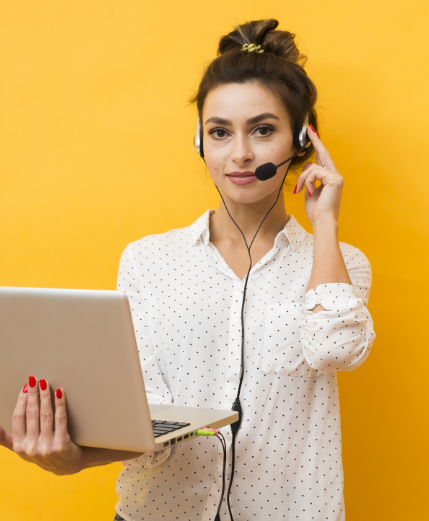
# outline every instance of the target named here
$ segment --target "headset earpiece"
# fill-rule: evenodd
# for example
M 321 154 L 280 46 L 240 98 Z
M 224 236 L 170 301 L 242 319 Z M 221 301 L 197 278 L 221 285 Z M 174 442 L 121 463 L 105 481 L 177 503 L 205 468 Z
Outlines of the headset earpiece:
M 307 131 L 309 125 L 308 121 L 308 117 L 306 117 L 305 121 L 301 129 L 299 129 L 296 133 L 294 137 L 294 143 L 297 150 L 303 148 L 307 148 L 307 147 L 311 142 L 308 136 Z
M 203 160 L 204 160 L 204 156 L 202 138 L 202 129 L 200 123 L 199 116 L 197 119 L 197 125 L 196 132 L 194 140 L 194 146 L 196 150 L 200 155 Z

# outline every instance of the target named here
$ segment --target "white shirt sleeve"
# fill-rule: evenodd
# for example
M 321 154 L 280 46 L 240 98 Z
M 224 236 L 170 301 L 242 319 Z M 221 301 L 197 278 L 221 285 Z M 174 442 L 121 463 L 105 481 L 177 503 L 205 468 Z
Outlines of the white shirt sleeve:
M 144 299 L 141 292 L 131 244 L 126 248 L 121 257 L 116 290 L 124 292 L 127 296 L 130 304 L 135 331 L 141 366 L 143 374 L 148 403 L 159 404 L 168 404 L 173 402 L 172 395 L 163 378 L 150 336 L 144 305 Z M 160 465 L 167 460 L 171 452 L 171 447 L 160 452 L 143 454 L 139 458 L 123 462 L 124 466 L 135 466 L 147 469 Z
M 367 358 L 376 335 L 373 328 L 373 320 L 367 308 L 372 276 L 369 261 L 360 250 L 344 245 L 343 256 L 353 285 L 342 283 L 330 283 L 317 286 L 316 291 L 310 289 L 306 294 L 306 303 L 302 307 L 302 319 L 298 322 L 305 359 L 312 368 L 324 373 L 335 371 L 351 371 L 360 366 Z M 311 311 L 318 303 L 326 309 L 315 313 Z

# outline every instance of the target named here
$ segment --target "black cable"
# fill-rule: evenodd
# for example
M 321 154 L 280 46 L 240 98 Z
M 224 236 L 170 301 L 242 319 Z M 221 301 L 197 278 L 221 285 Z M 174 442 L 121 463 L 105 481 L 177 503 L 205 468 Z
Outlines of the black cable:
M 258 233 L 266 219 L 278 201 L 279 197 L 291 164 L 290 162 L 288 166 L 280 187 L 275 201 L 261 222 L 249 246 L 243 232 L 231 215 L 228 209 L 224 199 L 217 185 L 215 185 L 229 216 L 242 235 L 249 255 L 250 263 L 246 277 L 243 291 L 243 295 L 241 311 L 241 353 L 240 378 L 236 397 L 231 409 L 239 413 L 239 418 L 235 423 L 231 424 L 232 439 L 231 446 L 231 475 L 227 493 L 227 503 L 231 521 L 234 521 L 230 503 L 230 494 L 235 471 L 235 444 L 236 438 L 242 419 L 242 410 L 240 400 L 240 395 L 244 374 L 244 307 L 248 280 L 252 266 L 252 259 L 250 250 Z M 280 166 L 289 160 L 291 160 L 299 154 L 303 148 L 297 150 L 293 156 L 278 166 Z M 215 521 L 220 521 L 219 513 L 220 503 Z M 222 493 L 222 501 L 223 499 L 223 491 Z
M 243 378 L 244 370 L 244 306 L 248 280 L 252 266 L 252 259 L 250 250 L 257 235 L 262 225 L 271 211 L 278 201 L 283 184 L 289 169 L 288 167 L 279 190 L 276 200 L 267 213 L 260 224 L 249 246 L 244 235 L 244 234 L 236 222 L 231 215 L 228 209 L 221 193 L 216 185 L 215 185 L 218 191 L 228 214 L 233 222 L 239 230 L 243 237 L 248 253 L 250 261 L 249 269 L 248 270 L 245 281 L 241 311 L 241 324 L 242 328 L 241 341 L 241 353 L 240 376 L 239 386 L 237 392 L 237 396 L 235 402 L 239 401 L 239 397 Z M 238 423 L 237 430 L 241 422 L 241 409 L 240 412 L 240 418 L 234 425 Z

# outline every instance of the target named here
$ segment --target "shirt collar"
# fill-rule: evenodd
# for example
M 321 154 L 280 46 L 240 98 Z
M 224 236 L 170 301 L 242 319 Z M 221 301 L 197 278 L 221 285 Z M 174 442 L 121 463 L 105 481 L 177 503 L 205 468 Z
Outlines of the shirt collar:
M 274 245 L 277 246 L 285 240 L 291 244 L 293 251 L 297 251 L 306 238 L 308 234 L 306 230 L 299 224 L 294 215 L 290 214 L 290 217 L 284 228 L 277 235 L 275 240 Z
M 292 214 L 290 214 L 290 218 L 283 229 L 277 234 L 274 245 L 278 247 L 281 243 L 286 242 L 290 243 L 293 250 L 296 251 L 301 246 L 307 235 L 306 231 L 298 222 Z M 216 210 L 209 209 L 202 215 L 190 226 L 191 230 L 192 244 L 196 244 L 201 239 L 206 246 L 208 244 L 210 236 L 209 223 L 210 214 Z
M 209 208 L 205 213 L 196 220 L 190 227 L 191 228 L 192 244 L 195 244 L 201 239 L 206 246 L 209 241 L 210 230 L 209 229 L 209 220 L 211 213 L 215 211 Z

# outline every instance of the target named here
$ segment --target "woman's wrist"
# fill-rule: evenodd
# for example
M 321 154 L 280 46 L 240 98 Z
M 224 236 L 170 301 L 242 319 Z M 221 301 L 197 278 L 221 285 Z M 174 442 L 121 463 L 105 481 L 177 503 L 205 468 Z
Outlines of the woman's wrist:
M 330 233 L 334 232 L 334 233 L 338 234 L 339 226 L 338 222 L 333 215 L 329 217 L 325 217 L 312 222 L 313 232 L 318 234 L 323 232 Z
M 330 283 L 344 283 L 351 284 L 347 269 L 343 258 L 338 239 L 338 230 L 339 228 L 337 220 L 333 217 L 327 217 L 313 222 L 313 264 L 311 276 L 307 288 L 307 292 L 311 289 L 316 290 L 318 285 Z

